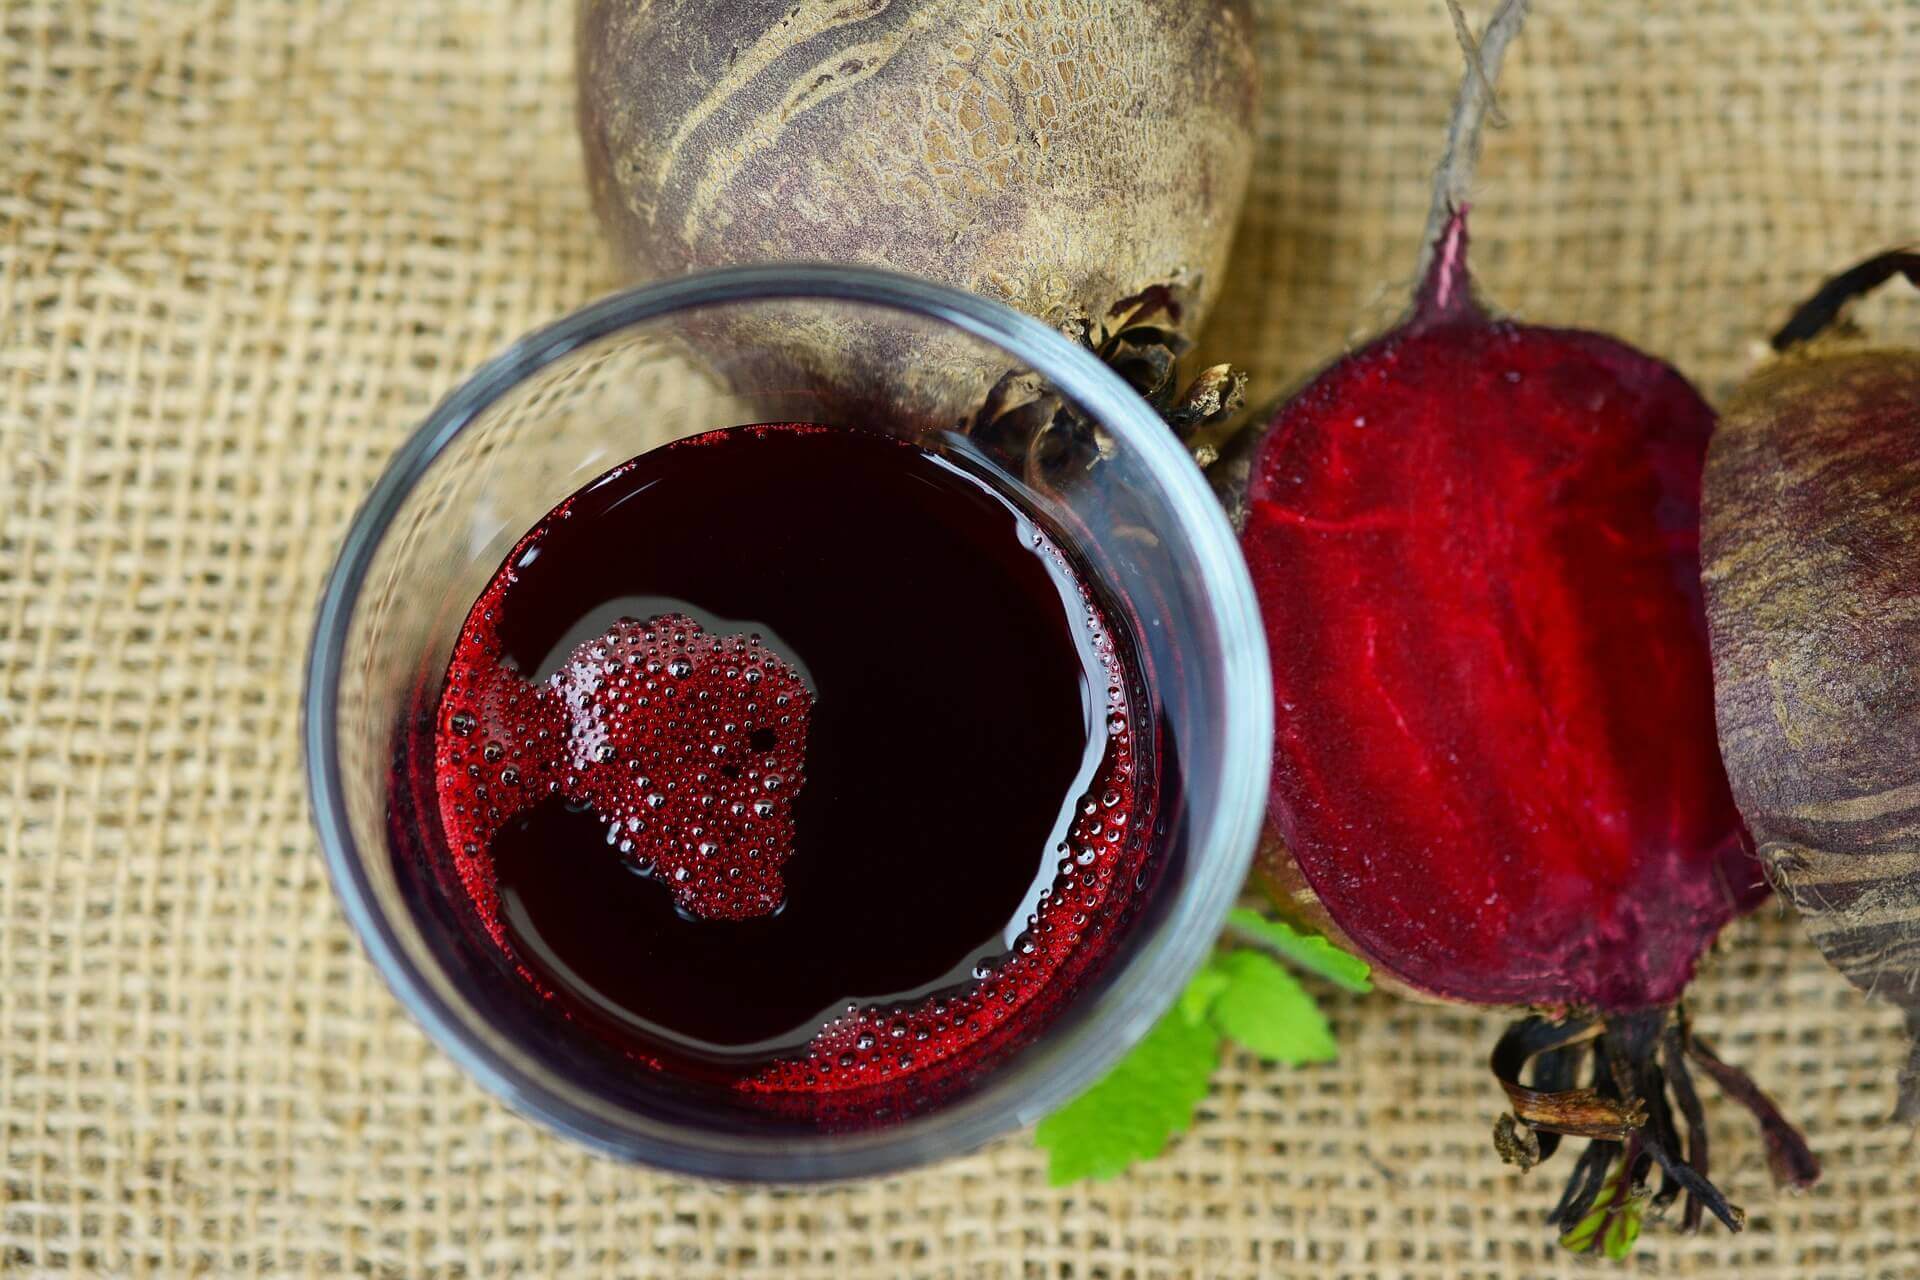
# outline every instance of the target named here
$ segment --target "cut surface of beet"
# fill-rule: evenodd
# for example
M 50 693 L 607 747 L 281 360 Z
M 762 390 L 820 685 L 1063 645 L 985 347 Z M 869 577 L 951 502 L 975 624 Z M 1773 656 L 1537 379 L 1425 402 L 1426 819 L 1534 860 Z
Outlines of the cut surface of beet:
M 1712 411 L 1672 368 L 1602 335 L 1492 320 L 1469 300 L 1458 255 L 1443 255 L 1410 323 L 1336 363 L 1279 411 L 1253 459 L 1242 535 L 1272 651 L 1278 728 L 1270 816 L 1330 919 L 1372 958 L 1415 987 L 1464 1000 L 1626 1011 L 1674 1002 L 1719 927 L 1766 894 L 1718 760 L 1699 578 L 1698 501 Z M 1463 221 L 1448 234 L 1463 247 Z

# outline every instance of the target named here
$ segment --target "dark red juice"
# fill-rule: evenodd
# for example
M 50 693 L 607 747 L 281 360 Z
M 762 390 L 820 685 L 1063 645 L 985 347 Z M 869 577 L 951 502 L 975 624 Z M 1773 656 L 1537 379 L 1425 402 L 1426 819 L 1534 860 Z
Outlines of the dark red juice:
M 562 503 L 519 542 L 470 611 L 447 671 L 432 734 L 438 814 L 460 883 L 482 929 L 553 1009 L 649 1066 L 786 1103 L 896 1082 L 919 1086 L 1030 1036 L 1101 956 L 1143 875 L 1154 797 L 1151 725 L 1138 723 L 1147 695 L 1133 647 L 1059 535 L 963 464 L 880 434 L 792 424 L 731 428 L 682 441 L 620 465 Z

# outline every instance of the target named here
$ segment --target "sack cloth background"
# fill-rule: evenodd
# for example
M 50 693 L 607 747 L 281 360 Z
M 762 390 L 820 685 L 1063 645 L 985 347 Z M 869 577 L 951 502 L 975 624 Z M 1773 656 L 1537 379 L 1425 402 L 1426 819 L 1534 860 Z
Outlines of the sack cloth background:
M 615 284 L 588 216 L 571 121 L 569 6 L 561 0 L 0 0 L 0 665 L 0 1262 L 16 1274 L 574 1275 L 864 1277 L 1478 1276 L 1599 1273 L 1559 1253 L 1540 1221 L 1567 1168 L 1565 1156 L 1524 1179 L 1499 1163 L 1487 1138 L 1500 1098 L 1484 1066 L 1500 1017 L 1328 994 L 1346 1056 L 1333 1070 L 1226 1064 L 1196 1130 L 1159 1160 L 1108 1186 L 1052 1189 L 1026 1135 L 911 1177 L 801 1193 L 699 1186 L 592 1158 L 515 1117 L 456 1072 L 402 1013 L 349 935 L 323 876 L 299 771 L 297 695 L 313 605 L 339 535 L 391 450 L 460 376 L 510 339 Z M 1604 327 L 1672 359 L 1718 397 L 1751 361 L 1755 341 L 1829 271 L 1920 232 L 1920 10 L 1902 0 L 1541 1 L 1502 86 L 1511 126 L 1491 137 L 1478 190 L 1475 259 L 1488 297 L 1526 317 Z M 1259 14 L 1266 97 L 1256 181 L 1210 346 L 1251 366 L 1260 396 L 1274 394 L 1400 309 L 1460 58 L 1439 0 L 1270 0 Z M 1894 1013 L 1863 1002 L 1772 908 L 1731 930 L 1697 988 L 1696 1020 L 1813 1134 L 1827 1179 L 1800 1198 L 1773 1193 L 1745 1114 L 1710 1094 L 1714 1176 L 1753 1216 L 1745 1235 L 1648 1233 L 1627 1274 L 1920 1277 L 1920 1159 L 1907 1132 L 1883 1127 L 1902 1043 Z M 1866 310 L 1886 332 L 1920 338 L 1920 303 L 1902 286 Z

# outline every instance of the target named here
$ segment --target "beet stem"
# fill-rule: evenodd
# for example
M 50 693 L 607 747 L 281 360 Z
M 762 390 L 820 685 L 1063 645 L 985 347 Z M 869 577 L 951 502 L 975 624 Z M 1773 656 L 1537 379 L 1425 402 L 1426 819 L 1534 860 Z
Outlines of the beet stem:
M 1517 1080 L 1526 1063 L 1538 1055 L 1560 1050 L 1597 1039 L 1601 1031 L 1600 1023 L 1587 1020 L 1554 1021 L 1534 1014 L 1511 1024 L 1496 1044 L 1491 1061 L 1491 1068 L 1500 1078 Z
M 1436 174 L 1433 200 L 1424 232 L 1417 276 L 1425 293 L 1436 253 L 1455 213 L 1464 207 L 1480 152 L 1484 124 L 1490 113 L 1499 116 L 1492 92 L 1508 45 L 1517 34 L 1526 16 L 1529 0 L 1503 0 L 1487 24 L 1477 45 L 1461 40 L 1468 64 L 1448 127 L 1446 148 Z M 1438 294 L 1431 300 L 1443 309 L 1458 302 L 1454 289 L 1465 292 L 1464 256 L 1449 268 L 1445 279 L 1434 282 Z M 1465 22 L 1456 5 L 1449 0 L 1457 29 L 1464 34 Z
M 1585 1043 L 1574 1043 L 1543 1052 L 1535 1061 L 1531 1085 L 1537 1091 L 1549 1093 L 1561 1092 L 1574 1088 L 1578 1082 L 1578 1072 L 1581 1062 L 1590 1055 L 1590 1047 Z M 1535 1135 L 1537 1150 L 1535 1163 L 1543 1162 L 1555 1153 L 1563 1135 L 1551 1130 L 1539 1130 Z
M 1728 1202 L 1722 1193 L 1708 1180 L 1668 1151 L 1656 1140 L 1648 1140 L 1645 1145 L 1663 1169 L 1683 1185 L 1688 1194 L 1699 1200 L 1730 1230 L 1737 1232 L 1744 1228 L 1746 1219 L 1744 1211 Z
M 1663 1045 L 1666 1076 L 1688 1128 L 1686 1155 L 1687 1162 L 1704 1178 L 1710 1178 L 1709 1147 L 1704 1107 L 1695 1088 L 1686 1062 L 1682 1028 L 1676 1025 L 1668 1030 Z M 1704 1204 L 1699 1198 L 1689 1194 L 1682 1220 L 1682 1229 L 1690 1233 L 1698 1231 L 1702 1223 Z
M 1523 1018 L 1508 1029 L 1494 1050 L 1491 1065 L 1514 1105 L 1496 1127 L 1496 1143 L 1505 1159 L 1527 1169 L 1554 1152 L 1556 1134 L 1590 1137 L 1548 1222 L 1569 1232 L 1591 1214 L 1617 1158 L 1621 1212 L 1630 1198 L 1644 1198 L 1649 1209 L 1660 1213 L 1685 1194 L 1684 1230 L 1697 1231 L 1709 1211 L 1732 1231 L 1744 1229 L 1746 1214 L 1711 1183 L 1705 1110 L 1686 1061 L 1690 1058 L 1759 1119 L 1776 1183 L 1804 1187 L 1817 1178 L 1820 1167 L 1801 1135 L 1745 1074 L 1721 1060 L 1710 1046 L 1692 1037 L 1684 1010 L 1652 1009 L 1591 1021 L 1554 1022 L 1538 1015 Z M 1591 1084 L 1576 1088 L 1579 1060 L 1590 1055 L 1594 1063 Z M 1657 1191 L 1648 1192 L 1648 1180 L 1655 1165 L 1662 1171 Z M 1530 1076 L 1531 1086 L 1518 1083 L 1523 1072 Z M 1676 1114 L 1687 1122 L 1684 1140 Z
M 1608 1141 L 1594 1141 L 1582 1152 L 1568 1181 L 1561 1200 L 1549 1216 L 1549 1224 L 1562 1231 L 1570 1230 L 1587 1216 L 1604 1184 L 1608 1170 L 1621 1150 L 1621 1144 Z
M 1647 1125 L 1637 1137 L 1644 1137 L 1648 1149 L 1638 1161 L 1630 1162 L 1627 1172 L 1629 1190 L 1641 1187 L 1654 1160 L 1654 1146 L 1679 1158 L 1682 1149 L 1667 1095 L 1667 1083 L 1659 1063 L 1659 1052 L 1671 1019 L 1664 1009 L 1613 1019 L 1608 1036 L 1602 1043 L 1613 1056 L 1615 1069 L 1624 1075 L 1623 1093 L 1646 1103 Z M 1663 1209 L 1680 1193 L 1681 1184 L 1663 1163 L 1661 1187 L 1652 1199 L 1652 1208 Z
M 1634 1192 L 1644 1185 L 1647 1172 L 1654 1163 L 1654 1157 L 1649 1148 L 1648 1137 L 1644 1129 L 1635 1132 L 1627 1139 L 1621 1161 L 1621 1184 L 1619 1200 L 1623 1202 Z
M 1771 344 L 1775 351 L 1782 352 L 1823 332 L 1836 321 L 1849 303 L 1874 289 L 1898 273 L 1920 287 L 1920 250 L 1900 249 L 1877 255 L 1827 280 L 1772 337 Z
M 1805 1188 L 1817 1181 L 1820 1173 L 1819 1163 L 1802 1134 L 1786 1119 L 1777 1106 L 1744 1072 L 1722 1060 L 1705 1041 L 1693 1037 L 1688 1043 L 1689 1054 L 1715 1082 L 1722 1091 L 1746 1107 L 1758 1121 L 1764 1139 L 1770 1171 L 1777 1186 Z
M 1665 1109 L 1665 1083 L 1654 1064 L 1669 1025 L 1684 1025 L 1683 1015 L 1677 1020 L 1666 1010 L 1651 1010 L 1609 1019 L 1608 1032 L 1599 1043 L 1599 1052 L 1620 1092 L 1647 1105 L 1649 1124 L 1634 1135 L 1637 1145 L 1662 1169 L 1663 1181 L 1672 1180 L 1734 1232 L 1744 1228 L 1745 1212 L 1730 1203 L 1712 1183 L 1681 1159 L 1670 1111 L 1666 1111 L 1664 1129 L 1655 1115 Z M 1637 1159 L 1624 1170 L 1625 1194 L 1644 1186 L 1646 1169 Z
M 1649 1101 L 1649 1121 L 1657 1141 L 1679 1159 L 1685 1160 L 1685 1154 L 1667 1094 L 1667 1082 L 1657 1061 L 1648 1063 L 1649 1093 L 1645 1095 Z M 1652 1208 L 1664 1211 L 1678 1197 L 1683 1189 L 1679 1181 L 1663 1168 L 1661 1183 L 1652 1200 Z
M 1507 1093 L 1515 1116 L 1533 1129 L 1591 1138 L 1623 1139 L 1646 1121 L 1643 1103 L 1620 1092 L 1610 1095 L 1595 1087 L 1546 1091 L 1521 1084 L 1520 1075 L 1527 1062 L 1543 1053 L 1602 1035 L 1602 1024 L 1579 1020 L 1559 1025 L 1535 1015 L 1512 1025 L 1495 1046 L 1489 1065 Z

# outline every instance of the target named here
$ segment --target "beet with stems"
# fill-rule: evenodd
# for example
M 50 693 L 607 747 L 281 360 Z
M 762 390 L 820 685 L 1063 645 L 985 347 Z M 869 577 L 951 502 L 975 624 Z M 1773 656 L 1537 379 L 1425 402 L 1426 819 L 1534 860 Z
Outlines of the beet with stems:
M 1123 5 L 1086 5 L 1074 0 L 834 0 L 578 0 L 576 35 L 579 123 L 594 206 L 624 268 L 641 278 L 749 262 L 815 260 L 886 267 L 994 297 L 1082 337 L 1163 410 L 1214 422 L 1235 405 L 1237 384 L 1225 369 L 1211 370 L 1181 397 L 1173 382 L 1173 360 L 1190 345 L 1219 286 L 1250 169 L 1256 73 L 1247 0 L 1133 0 Z M 840 357 L 857 344 L 831 340 L 858 318 L 817 312 L 779 318 L 745 336 L 775 354 L 792 338 L 780 326 L 805 323 L 816 337 L 790 353 L 799 377 L 847 402 L 883 373 L 895 413 L 980 400 L 980 369 L 926 370 L 939 358 L 920 343 L 885 370 L 850 367 Z
M 1463 196 L 1494 71 L 1526 7 L 1510 0 L 1494 16 L 1461 92 L 1412 313 L 1396 328 L 1331 366 L 1278 410 L 1246 456 L 1235 511 L 1271 645 L 1278 726 L 1264 867 L 1285 900 L 1406 987 L 1451 1000 L 1532 1008 L 1492 1055 L 1514 1107 L 1495 1132 L 1503 1156 L 1525 1167 L 1550 1155 L 1562 1134 L 1592 1138 L 1553 1220 L 1569 1228 L 1586 1216 L 1616 1160 L 1634 1195 L 1659 1166 L 1658 1207 L 1687 1193 L 1689 1226 L 1708 1210 L 1736 1230 L 1744 1218 L 1707 1180 L 1706 1130 L 1691 1071 L 1701 1069 L 1760 1116 L 1778 1180 L 1803 1186 L 1818 1170 L 1802 1139 L 1747 1079 L 1692 1036 L 1678 1003 L 1700 957 L 1724 925 L 1766 895 L 1718 758 L 1698 559 L 1698 494 L 1713 412 L 1674 369 L 1603 334 L 1519 324 L 1490 314 L 1471 295 Z
M 1736 797 L 1773 882 L 1799 909 L 1817 946 L 1857 987 L 1898 1004 L 1920 1036 L 1920 350 L 1879 345 L 1835 322 L 1844 304 L 1899 272 L 1920 284 L 1920 252 L 1882 254 L 1828 281 L 1773 340 L 1778 353 L 1738 390 L 1710 450 L 1703 499 L 1704 580 L 1712 641 L 1721 746 Z M 1901 1077 L 1896 1116 L 1920 1123 L 1920 1042 Z

